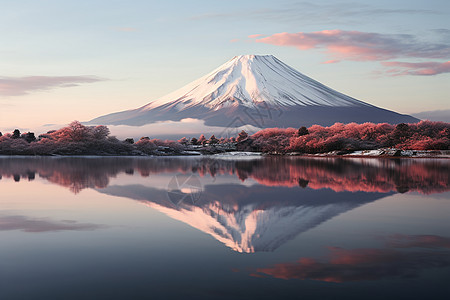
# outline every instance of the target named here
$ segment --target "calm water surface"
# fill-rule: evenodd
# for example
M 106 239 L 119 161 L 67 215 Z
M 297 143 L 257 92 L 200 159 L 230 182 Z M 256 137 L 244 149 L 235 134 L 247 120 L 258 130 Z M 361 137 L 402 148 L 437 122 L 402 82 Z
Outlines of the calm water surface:
M 170 158 L 48 158 L 0 157 L 0 299 L 381 299 L 437 299 L 448 297 L 450 271 L 450 160 L 257 158 L 235 159 L 204 157 Z

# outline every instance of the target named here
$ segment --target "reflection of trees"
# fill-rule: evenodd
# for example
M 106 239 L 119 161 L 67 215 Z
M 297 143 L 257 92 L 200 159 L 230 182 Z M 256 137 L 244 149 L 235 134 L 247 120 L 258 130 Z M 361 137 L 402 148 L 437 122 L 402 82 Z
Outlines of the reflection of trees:
M 77 193 L 86 188 L 103 188 L 109 185 L 109 177 L 113 177 L 124 170 L 129 164 L 121 159 L 111 159 L 109 158 L 105 160 L 101 158 L 56 158 L 41 157 L 37 158 L 10 158 L 0 159 L 0 174 L 6 177 L 12 177 L 16 181 L 23 179 L 33 180 L 36 174 L 45 179 L 53 183 L 69 188 L 72 192 Z
M 220 176 L 224 174 L 234 175 L 243 180 L 252 179 L 265 186 L 293 186 L 308 187 L 314 189 L 329 188 L 335 191 L 398 192 L 417 191 L 423 193 L 445 192 L 449 190 L 449 160 L 376 159 L 296 158 L 274 157 L 252 160 L 224 160 L 205 157 L 176 158 L 172 157 L 144 158 L 119 157 L 81 158 L 61 157 L 63 158 L 38 157 L 36 158 L 6 158 L 0 159 L 0 176 L 11 177 L 18 181 L 22 179 L 33 180 L 36 173 L 49 181 L 69 188 L 75 193 L 85 188 L 102 188 L 108 186 L 110 178 L 120 173 L 132 174 L 137 173 L 144 177 L 154 174 L 167 173 L 195 173 L 201 176 Z
M 239 162 L 238 174 L 241 179 L 250 177 L 262 184 L 272 186 L 307 186 L 314 189 L 329 188 L 335 191 L 350 191 L 383 192 L 395 191 L 399 192 L 416 191 L 427 194 L 431 193 L 448 191 L 450 187 L 450 163 L 446 160 L 374 159 L 330 159 L 326 158 L 310 159 L 295 158 L 295 159 L 272 158 L 261 164 L 256 164 L 252 162 Z

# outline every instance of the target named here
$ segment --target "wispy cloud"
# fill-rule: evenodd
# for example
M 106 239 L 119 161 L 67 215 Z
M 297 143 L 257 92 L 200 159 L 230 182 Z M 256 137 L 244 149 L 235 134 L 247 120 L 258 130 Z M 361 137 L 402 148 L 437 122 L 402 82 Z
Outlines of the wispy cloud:
M 322 64 L 331 64 L 341 62 L 338 60 L 329 60 L 322 62 Z
M 450 73 L 450 61 L 404 62 L 387 60 L 403 58 L 407 59 L 448 60 L 450 56 L 450 41 L 442 37 L 450 36 L 450 30 L 440 29 L 433 30 L 434 36 L 441 42 L 434 42 L 424 41 L 411 34 L 384 34 L 371 32 L 349 31 L 333 29 L 314 32 L 278 33 L 263 37 L 256 35 L 249 36 L 254 42 L 286 47 L 294 47 L 302 51 L 315 49 L 323 52 L 331 58 L 321 64 L 330 64 L 345 60 L 352 61 L 380 61 L 385 70 L 373 73 L 380 75 L 397 76 L 408 75 L 427 76 Z
M 427 76 L 440 74 L 445 73 L 450 73 L 450 61 L 444 62 L 443 63 L 439 62 L 422 62 L 416 63 L 406 62 L 390 61 L 388 62 L 382 62 L 382 65 L 389 68 L 384 72 L 392 76 L 411 75 L 418 75 Z
M 43 90 L 48 90 L 56 88 L 71 87 L 78 86 L 84 83 L 92 83 L 107 80 L 105 79 L 93 76 L 28 76 L 26 77 L 0 77 L 0 95 L 5 96 L 18 96 L 27 94 L 31 92 Z
M 450 238 L 436 235 L 409 235 L 398 234 L 392 235 L 387 237 L 386 240 L 387 246 L 395 248 L 412 248 L 416 247 L 427 248 L 445 248 L 450 249 Z
M 384 34 L 369 32 L 337 30 L 324 30 L 319 32 L 278 33 L 262 38 L 255 38 L 255 42 L 283 46 L 295 47 L 300 50 L 318 49 L 323 50 L 334 59 L 360 61 L 379 61 L 403 57 L 424 58 L 441 59 L 450 57 L 450 43 L 426 43 L 418 40 L 414 35 L 406 34 Z
M 66 231 L 77 231 L 94 230 L 106 227 L 102 225 L 87 223 L 78 223 L 77 221 L 69 220 L 54 220 L 47 218 L 35 218 L 19 215 L 15 215 L 11 216 L 0 216 L 0 231 L 18 230 L 26 232 L 35 233 L 45 232 Z
M 370 5 L 360 4 L 353 2 L 343 2 L 332 4 L 323 4 L 304 1 L 296 3 L 283 3 L 275 8 L 256 8 L 252 10 L 246 10 L 223 12 L 211 12 L 191 17 L 192 20 L 213 19 L 247 20 L 250 19 L 261 21 L 285 22 L 307 24 L 339 24 L 360 23 L 362 19 L 366 22 L 376 21 L 375 17 L 380 16 L 385 17 L 386 15 L 439 14 L 437 11 L 421 9 L 404 9 L 382 8 Z
M 440 28 L 438 29 L 431 29 L 430 31 L 432 32 L 443 41 L 446 42 L 450 39 L 450 29 Z

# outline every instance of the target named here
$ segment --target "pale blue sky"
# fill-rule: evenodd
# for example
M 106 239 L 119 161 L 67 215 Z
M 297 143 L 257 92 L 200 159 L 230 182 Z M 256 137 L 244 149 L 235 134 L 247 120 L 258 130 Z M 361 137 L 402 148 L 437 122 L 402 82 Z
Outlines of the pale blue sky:
M 450 68 L 443 64 L 450 60 L 450 1 L 244 1 L 116 1 L 112 0 L 66 1 L 57 0 L 0 1 L 0 131 L 6 127 L 30 127 L 48 123 L 64 124 L 76 119 L 85 121 L 107 113 L 138 107 L 158 98 L 207 73 L 238 54 L 272 54 L 301 72 L 341 92 L 375 105 L 405 113 L 450 108 Z M 257 40 L 285 32 L 292 34 L 321 32 L 325 30 L 340 30 L 336 36 L 346 38 L 355 30 L 367 41 L 370 33 L 378 34 L 371 47 L 389 53 L 388 57 L 373 59 L 345 56 L 339 58 L 339 63 L 323 64 L 324 61 L 335 60 L 334 40 L 321 41 L 322 36 L 315 34 L 308 39 L 315 46 L 304 50 L 268 39 L 264 42 Z M 423 65 L 399 66 L 399 63 L 427 63 Z M 440 74 L 423 76 L 422 72 L 430 72 L 430 68 Z M 255 38 L 247 37 L 256 34 L 263 36 Z M 348 41 L 346 46 L 353 46 L 353 41 Z M 395 64 L 390 68 L 386 62 Z

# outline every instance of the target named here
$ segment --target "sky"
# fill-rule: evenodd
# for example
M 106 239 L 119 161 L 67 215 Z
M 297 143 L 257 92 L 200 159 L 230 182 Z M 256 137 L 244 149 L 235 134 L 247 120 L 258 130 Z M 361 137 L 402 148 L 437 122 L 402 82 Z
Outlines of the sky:
M 66 124 L 74 120 L 87 121 L 105 114 L 139 107 L 159 98 L 208 73 L 236 55 L 249 54 L 271 54 L 301 72 L 345 94 L 377 106 L 403 113 L 450 109 L 450 0 L 406 1 L 299 1 L 281 0 L 175 1 L 85 0 L 71 1 L 49 0 L 0 0 L 0 132 L 15 128 L 31 129 L 46 124 Z

